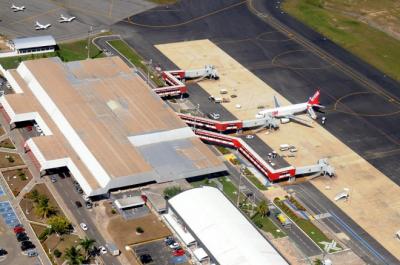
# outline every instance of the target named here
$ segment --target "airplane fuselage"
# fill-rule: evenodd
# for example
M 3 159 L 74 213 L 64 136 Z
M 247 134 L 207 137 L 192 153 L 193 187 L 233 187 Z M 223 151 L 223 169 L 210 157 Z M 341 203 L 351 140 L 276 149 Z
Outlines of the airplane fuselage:
M 298 113 L 305 112 L 307 109 L 308 102 L 303 102 L 305 103 L 302 103 L 286 106 L 275 108 L 263 110 L 257 113 L 256 118 L 264 118 L 264 117 L 269 115 L 272 117 L 278 118 L 285 117 L 290 115 L 294 115 Z

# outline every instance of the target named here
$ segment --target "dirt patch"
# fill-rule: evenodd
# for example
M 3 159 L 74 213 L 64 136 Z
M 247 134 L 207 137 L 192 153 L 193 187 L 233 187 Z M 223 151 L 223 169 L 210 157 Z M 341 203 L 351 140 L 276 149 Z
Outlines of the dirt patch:
M 24 163 L 21 157 L 17 154 L 5 152 L 0 152 L 0 168 L 5 168 L 17 166 L 22 165 L 24 165 Z
M 10 189 L 13 193 L 15 197 L 16 197 L 29 182 L 32 178 L 31 174 L 27 168 L 22 168 L 24 169 L 11 170 L 2 172 L 3 175 Z
M 42 244 L 45 250 L 49 250 L 53 253 L 55 249 L 58 249 L 61 253 L 62 251 L 62 256 L 59 258 L 54 257 L 54 254 L 53 256 L 57 263 L 58 264 L 62 264 L 65 260 L 64 255 L 65 249 L 69 248 L 73 246 L 77 246 L 79 243 L 80 238 L 76 235 L 71 234 L 67 235 L 63 235 L 62 237 L 57 236 L 56 234 L 53 234 L 47 238 Z
M 109 223 L 107 229 L 109 233 L 113 238 L 115 242 L 120 249 L 121 250 L 125 248 L 125 246 L 153 240 L 162 238 L 172 234 L 170 231 L 154 214 L 150 214 L 141 218 L 130 220 L 126 220 L 122 217 L 118 215 L 113 218 Z M 143 228 L 144 232 L 139 235 L 135 232 L 137 227 Z
M 33 230 L 37 237 L 38 237 L 45 231 L 46 227 L 46 226 L 34 224 L 31 224 L 31 226 Z
M 5 148 L 11 149 L 15 149 L 15 145 L 14 144 L 11 140 L 12 139 L 7 138 L 4 140 L 0 141 L 0 147 Z
M 5 131 L 1 125 L 0 127 L 0 136 L 4 135 L 5 133 Z M 0 47 L 0 49 L 1 49 L 1 48 Z
M 34 207 L 34 202 L 30 199 L 27 198 L 29 193 L 21 200 L 20 205 L 22 210 L 24 211 L 27 218 L 29 220 L 42 223 L 46 223 L 47 222 L 47 218 L 42 218 L 36 215 Z M 53 206 L 57 209 L 57 215 L 64 216 L 63 212 L 50 192 L 47 188 L 45 184 L 37 184 L 32 188 L 31 192 L 35 189 L 41 194 L 45 195 L 49 200 L 49 204 Z

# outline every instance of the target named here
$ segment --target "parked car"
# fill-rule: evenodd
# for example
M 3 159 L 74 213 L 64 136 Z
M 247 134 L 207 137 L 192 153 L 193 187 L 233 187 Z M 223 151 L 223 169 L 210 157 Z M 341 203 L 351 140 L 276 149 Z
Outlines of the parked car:
M 24 233 L 22 233 L 17 236 L 17 241 L 20 242 L 29 240 L 29 237 Z
M 17 224 L 13 227 L 15 228 L 19 227 L 23 227 L 23 225 L 21 224 Z
M 27 253 L 28 257 L 34 257 L 38 256 L 38 253 L 35 249 L 31 249 L 27 251 Z
M 82 203 L 79 201 L 75 201 L 75 204 L 77 208 L 81 208 L 82 207 Z
M 153 262 L 153 260 L 151 256 L 152 255 L 147 254 L 143 254 L 139 256 L 139 258 L 142 264 L 147 264 Z
M 30 241 L 25 241 L 21 242 L 22 247 L 23 246 L 27 246 L 32 245 L 34 244 Z
M 4 248 L 0 249 L 0 256 L 3 256 L 8 254 L 8 252 L 4 249 L 2 249 Z
M 171 245 L 169 244 L 175 243 L 175 241 L 173 237 L 166 237 L 164 240 L 164 241 L 166 245 Z
M 93 206 L 92 202 L 88 201 L 86 201 L 85 204 L 85 206 L 87 209 L 91 209 Z
M 102 255 L 107 254 L 107 250 L 104 246 L 100 246 L 99 249 L 99 253 Z
M 88 228 L 86 224 L 84 223 L 80 223 L 80 227 L 85 231 L 89 229 Z
M 33 245 L 21 245 L 21 249 L 22 251 L 26 251 L 32 249 L 36 248 L 35 247 L 35 245 L 31 244 Z
M 254 135 L 248 135 L 247 134 L 246 139 L 253 139 L 254 137 Z
M 24 232 L 25 230 L 23 227 L 19 226 L 18 227 L 14 227 L 13 230 L 15 234 Z
M 170 244 L 169 245 L 169 246 L 171 249 L 175 249 L 179 247 L 180 247 L 179 243 L 175 242 Z
M 57 182 L 57 179 L 55 175 L 52 175 L 51 178 L 51 182 L 53 183 Z
M 185 251 L 182 249 L 178 249 L 174 251 L 173 254 L 175 256 L 181 256 L 185 255 Z

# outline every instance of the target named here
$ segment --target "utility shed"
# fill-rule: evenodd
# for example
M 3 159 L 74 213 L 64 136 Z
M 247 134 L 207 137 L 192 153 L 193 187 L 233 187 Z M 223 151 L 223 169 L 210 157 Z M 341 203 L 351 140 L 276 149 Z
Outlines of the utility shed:
M 199 244 L 208 254 L 212 262 L 222 265 L 253 265 L 257 264 L 270 265 L 287 265 L 289 264 L 273 246 L 269 242 L 249 221 L 219 190 L 213 187 L 206 186 L 185 191 L 175 196 L 168 201 L 169 205 L 169 212 L 173 212 L 175 218 L 179 218 L 179 222 L 184 223 L 187 230 L 191 232 Z

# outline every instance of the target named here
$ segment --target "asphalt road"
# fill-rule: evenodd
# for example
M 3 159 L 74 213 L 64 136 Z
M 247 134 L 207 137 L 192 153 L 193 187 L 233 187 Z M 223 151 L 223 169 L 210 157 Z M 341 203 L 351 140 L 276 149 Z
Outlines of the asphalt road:
M 83 198 L 78 193 L 74 191 L 73 183 L 70 177 L 62 178 L 58 176 L 60 175 L 55 175 L 58 181 L 53 183 L 59 195 L 69 207 L 76 220 L 80 223 L 83 222 L 88 226 L 88 230 L 84 231 L 88 237 L 96 240 L 96 246 L 101 246 L 99 245 L 105 246 L 106 242 L 92 220 L 93 217 L 91 215 L 90 210 L 86 209 Z M 122 265 L 118 259 L 108 254 L 102 255 L 102 259 L 106 265 Z M 80 201 L 84 207 L 77 208 L 74 201 Z
M 400 114 L 398 99 L 400 95 L 400 85 L 334 44 L 322 36 L 308 29 L 279 11 L 274 13 L 279 21 L 286 22 L 312 42 L 314 46 L 310 46 L 298 37 L 296 31 L 289 36 L 281 32 L 281 28 L 275 23 L 264 21 L 271 9 L 276 9 L 278 3 L 273 1 L 253 1 L 258 11 L 250 11 L 246 1 L 230 0 L 215 1 L 211 0 L 201 1 L 182 1 L 167 8 L 161 6 L 129 18 L 114 25 L 111 30 L 118 33 L 146 59 L 152 59 L 154 63 L 165 69 L 177 68 L 174 64 L 153 47 L 157 44 L 208 38 L 231 56 L 293 103 L 299 103 L 311 96 L 317 87 L 322 89 L 322 103 L 327 106 L 327 122 L 325 126 L 330 132 L 376 167 L 395 182 L 400 184 L 400 148 L 400 132 L 397 125 Z M 189 88 L 190 99 L 196 104 L 200 104 L 202 112 L 212 112 L 216 110 L 229 120 L 231 118 L 222 107 L 208 102 L 208 94 L 195 84 Z M 326 56 L 314 47 L 316 45 L 322 47 L 340 60 Z M 395 259 L 389 253 L 380 253 L 389 261 Z M 376 246 L 374 239 L 366 239 L 370 245 Z M 357 74 L 352 68 L 359 70 Z M 361 256 L 364 254 L 355 252 Z

